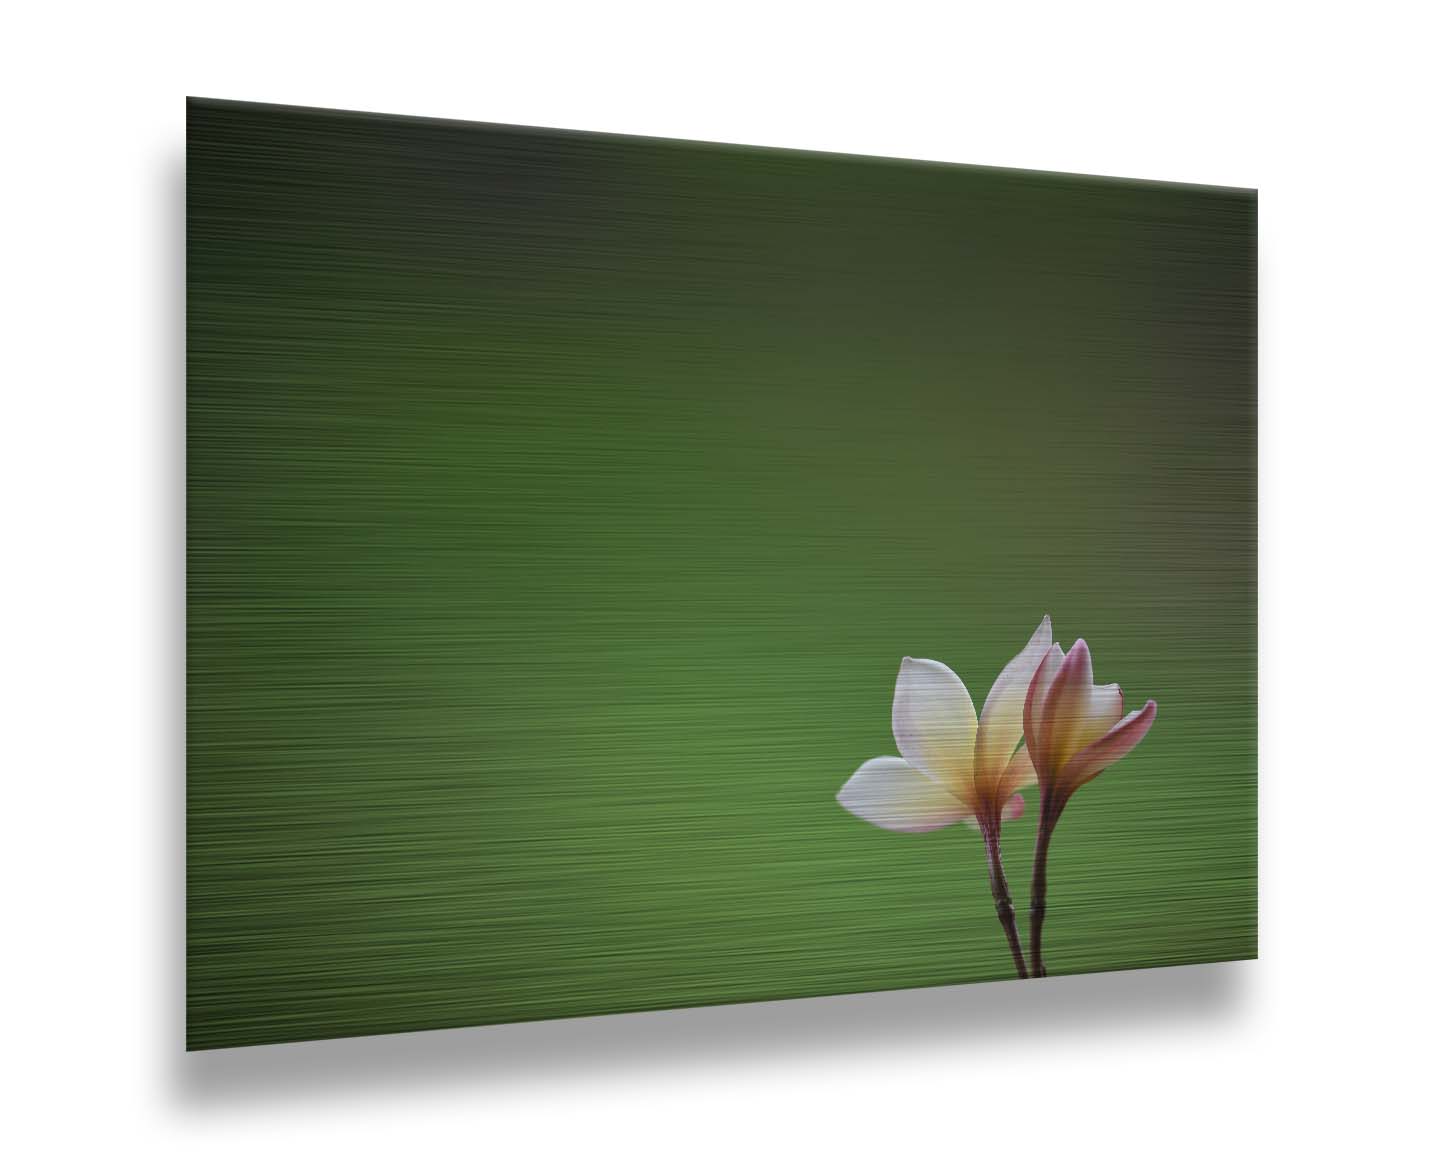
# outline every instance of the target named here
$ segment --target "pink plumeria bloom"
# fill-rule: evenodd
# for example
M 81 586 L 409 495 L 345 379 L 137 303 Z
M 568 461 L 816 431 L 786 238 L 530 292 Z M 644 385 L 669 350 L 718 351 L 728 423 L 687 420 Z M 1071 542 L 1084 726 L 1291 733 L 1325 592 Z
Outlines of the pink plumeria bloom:
M 892 711 L 892 728 L 900 756 L 879 757 L 864 762 L 836 796 L 846 810 L 877 826 L 894 831 L 927 832 L 962 821 L 989 833 L 997 832 L 1001 820 L 1017 818 L 1025 808 L 1018 789 L 1036 783 L 1035 773 L 1021 740 L 1026 692 L 1051 643 L 1051 621 L 1046 615 L 1022 652 L 1005 667 L 990 691 L 978 719 L 970 696 L 962 680 L 946 665 L 932 660 L 904 658 L 897 681 Z
M 1117 684 L 1095 686 L 1090 652 L 1084 639 L 1078 639 L 1066 655 L 1058 644 L 1050 646 L 1036 670 L 1023 707 L 1024 738 L 1038 779 L 1044 808 L 1057 815 L 1075 791 L 1135 748 L 1149 730 L 1156 716 L 1157 703 L 1150 699 L 1142 708 L 1124 715 L 1123 694 Z

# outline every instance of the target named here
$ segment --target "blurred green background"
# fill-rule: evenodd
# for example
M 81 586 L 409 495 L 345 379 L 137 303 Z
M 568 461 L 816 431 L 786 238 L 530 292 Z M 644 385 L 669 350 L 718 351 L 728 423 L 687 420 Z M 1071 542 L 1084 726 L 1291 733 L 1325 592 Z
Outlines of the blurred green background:
M 980 701 L 1047 611 L 1062 642 L 1089 640 L 1099 678 L 1160 702 L 1157 725 L 1137 751 L 1076 796 L 1059 827 L 1051 855 L 1047 956 L 1051 973 L 1249 958 L 1256 950 L 1255 193 L 1243 191 L 191 101 L 188 161 L 188 1040 L 193 1048 L 1012 977 L 988 888 L 979 836 L 960 826 L 920 837 L 883 832 L 839 809 L 833 795 L 864 758 L 894 752 L 888 717 L 901 656 L 946 660 Z M 1035 806 L 1003 841 L 1017 906 L 1027 904 Z

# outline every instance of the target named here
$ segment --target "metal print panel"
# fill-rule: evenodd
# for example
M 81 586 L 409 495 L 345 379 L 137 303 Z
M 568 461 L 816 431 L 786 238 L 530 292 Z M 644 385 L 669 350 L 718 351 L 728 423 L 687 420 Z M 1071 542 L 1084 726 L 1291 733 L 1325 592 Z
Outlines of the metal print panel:
M 1256 202 L 1254 192 L 192 100 L 188 143 L 188 1045 L 198 1048 L 1246 958 L 1256 955 Z

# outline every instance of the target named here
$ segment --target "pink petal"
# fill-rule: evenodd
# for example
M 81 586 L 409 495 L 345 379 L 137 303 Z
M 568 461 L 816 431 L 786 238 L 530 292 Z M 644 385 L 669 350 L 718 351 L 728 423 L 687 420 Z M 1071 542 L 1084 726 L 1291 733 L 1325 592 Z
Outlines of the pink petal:
M 1065 789 L 1072 792 L 1134 749 L 1149 731 L 1158 712 L 1155 700 L 1149 700 L 1144 707 L 1127 715 L 1103 736 L 1087 746 L 1074 756 L 1065 770 Z
M 1002 810 L 1001 818 L 1006 821 L 1016 819 L 1023 815 L 1025 807 L 1025 801 L 1023 796 L 1017 792 L 1007 801 Z
M 1027 691 L 1023 712 L 1023 727 L 1025 742 L 1037 770 L 1044 768 L 1049 763 L 1048 750 L 1042 739 L 1050 693 L 1063 660 L 1063 652 L 1058 644 L 1052 644 L 1037 668 Z
M 1090 651 L 1084 640 L 1079 639 L 1063 662 L 1049 697 L 1050 703 L 1043 726 L 1045 731 L 1043 736 L 1050 764 L 1054 770 L 1061 770 L 1083 748 L 1102 737 L 1121 720 L 1124 700 L 1117 684 L 1094 686 Z

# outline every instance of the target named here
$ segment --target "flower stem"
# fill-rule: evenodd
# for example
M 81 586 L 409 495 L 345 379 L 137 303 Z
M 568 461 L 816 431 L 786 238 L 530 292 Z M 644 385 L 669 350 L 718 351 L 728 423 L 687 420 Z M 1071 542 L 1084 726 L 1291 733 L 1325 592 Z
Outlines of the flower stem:
M 1046 972 L 1042 957 L 1042 930 L 1046 907 L 1047 873 L 1048 853 L 1051 836 L 1059 818 L 1059 811 L 1052 811 L 1050 803 L 1042 803 L 1042 808 L 1037 836 L 1031 891 L 1030 949 L 1030 969 L 1035 978 L 1045 977 Z
M 1028 977 L 1023 953 L 1018 936 L 1013 906 L 1001 860 L 999 840 L 999 830 L 998 826 L 981 829 L 986 850 L 991 888 L 995 901 L 998 916 L 1010 947 L 1018 977 L 1023 979 Z

